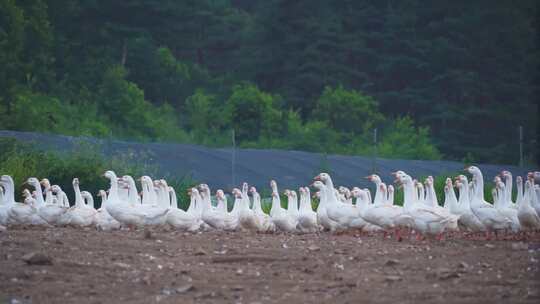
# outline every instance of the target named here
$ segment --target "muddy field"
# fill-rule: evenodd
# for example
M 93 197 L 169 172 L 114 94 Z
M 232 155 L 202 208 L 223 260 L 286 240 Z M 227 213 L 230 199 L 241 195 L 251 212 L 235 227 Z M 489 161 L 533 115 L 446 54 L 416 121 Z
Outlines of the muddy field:
M 451 239 L 444 242 L 383 239 L 381 235 L 370 236 L 322 234 L 318 235 L 267 235 L 244 232 L 230 233 L 219 232 L 189 233 L 162 231 L 121 231 L 108 233 L 68 228 L 55 228 L 47 230 L 27 229 L 15 229 L 0 233 L 0 303 L 116 303 L 120 302 L 143 303 L 157 302 L 170 303 L 357 303 L 361 301 L 375 303 L 416 303 L 420 302 L 463 303 L 540 303 L 540 277 L 539 272 L 540 238 L 524 242 Z

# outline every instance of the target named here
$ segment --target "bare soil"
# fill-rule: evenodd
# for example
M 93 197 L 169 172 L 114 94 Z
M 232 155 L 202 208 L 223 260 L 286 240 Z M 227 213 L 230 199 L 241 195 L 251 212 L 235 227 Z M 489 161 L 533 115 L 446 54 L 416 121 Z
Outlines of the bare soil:
M 213 231 L 194 234 L 173 231 L 131 231 L 99 232 L 90 229 L 54 228 L 44 230 L 19 228 L 0 232 L 0 303 L 155 303 L 358 303 L 362 302 L 379 303 L 539 303 L 540 299 L 540 234 L 527 241 L 486 241 L 457 238 L 444 241 L 424 241 L 383 239 L 382 235 L 362 236 L 353 233 L 340 235 L 325 233 L 317 235 L 259 234 L 247 232 L 230 233 Z

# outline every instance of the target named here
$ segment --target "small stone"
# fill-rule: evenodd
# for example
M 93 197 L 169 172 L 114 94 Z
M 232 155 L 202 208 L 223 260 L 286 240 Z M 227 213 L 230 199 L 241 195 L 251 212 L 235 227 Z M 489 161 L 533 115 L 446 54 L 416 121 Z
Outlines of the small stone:
M 458 267 L 461 271 L 469 269 L 470 265 L 463 261 L 459 263 L 458 266 Z
M 453 271 L 449 269 L 445 268 L 440 268 L 437 272 L 437 276 L 439 280 L 445 280 L 453 278 L 458 278 L 461 276 L 457 271 Z
M 26 262 L 29 265 L 51 265 L 53 264 L 52 259 L 48 256 L 42 253 L 39 253 L 33 252 L 27 254 L 22 257 L 22 260 Z
M 490 248 L 494 248 L 496 247 L 492 244 L 488 243 L 484 245 L 486 246 L 484 247 Z
M 131 267 L 130 265 L 125 263 L 119 262 L 115 262 L 113 265 L 118 267 L 126 269 Z
M 244 287 L 239 285 L 234 285 L 236 286 L 232 286 L 231 289 L 231 290 L 236 291 L 240 291 L 244 290 Z
M 153 235 L 151 231 L 147 229 L 145 230 L 144 231 L 144 238 L 147 239 L 153 239 Z
M 196 251 L 195 249 L 194 255 L 197 256 L 207 255 L 207 253 L 203 248 L 199 247 L 199 249 L 198 247 Z
M 188 292 L 192 290 L 194 290 L 194 286 L 191 284 L 187 284 L 176 288 L 176 292 L 180 294 Z
M 527 250 L 529 249 L 527 244 L 523 242 L 514 242 L 516 243 L 512 243 L 511 246 L 512 249 L 518 251 L 523 250 Z
M 395 259 L 389 259 L 385 262 L 385 266 L 394 266 L 400 263 L 399 262 L 399 261 Z
M 310 245 L 307 249 L 310 251 L 319 251 L 321 248 L 315 245 Z
M 7 231 L 7 228 L 4 226 L 0 225 L 0 233 Z
M 385 281 L 390 282 L 395 282 L 400 281 L 403 279 L 399 276 L 391 275 L 385 277 Z

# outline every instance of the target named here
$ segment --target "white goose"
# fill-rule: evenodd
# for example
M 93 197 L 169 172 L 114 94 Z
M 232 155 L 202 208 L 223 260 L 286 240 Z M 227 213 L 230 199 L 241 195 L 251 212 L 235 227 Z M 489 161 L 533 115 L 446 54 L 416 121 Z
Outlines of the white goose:
M 187 211 L 178 208 L 177 204 L 173 204 L 168 213 L 166 217 L 166 222 L 170 225 L 176 229 L 189 231 L 192 232 L 199 230 L 201 225 L 201 221 L 196 213 L 195 209 L 194 211 L 196 196 L 198 191 L 194 188 L 189 190 L 191 203 Z
M 8 223 L 12 225 L 25 225 L 48 226 L 47 222 L 38 215 L 36 205 L 36 199 L 32 195 L 28 189 L 24 189 L 22 193 L 23 203 L 15 202 L 10 210 L 9 216 Z
M 0 187 L 2 191 L 2 199 L 0 199 L 0 225 L 7 226 L 9 223 L 9 216 L 10 210 L 16 202 L 14 198 L 14 183 L 12 178 L 8 175 L 2 175 L 0 178 Z
M 38 215 L 36 205 L 36 199 L 32 197 L 31 193 L 28 189 L 24 189 L 22 195 L 24 199 L 23 203 L 14 203 L 10 210 L 9 217 L 9 223 L 16 225 L 48 226 L 48 223 L 42 218 Z
M 119 222 L 110 215 L 107 210 L 107 206 L 108 202 L 107 195 L 106 191 L 100 189 L 97 196 L 101 198 L 101 207 L 97 211 L 95 219 L 95 224 L 97 229 L 101 231 L 108 231 L 117 230 L 121 228 L 121 223 Z
M 364 220 L 376 227 L 379 227 L 383 229 L 387 232 L 395 232 L 396 238 L 401 239 L 399 228 L 406 228 L 414 226 L 414 221 L 412 217 L 404 212 L 403 208 L 399 206 L 391 205 L 380 203 L 378 205 L 369 203 L 369 198 L 365 191 L 358 188 L 353 188 L 353 194 L 356 198 L 356 206 L 358 206 L 360 210 L 360 214 Z M 384 183 L 380 183 L 379 186 L 382 194 L 386 187 Z
M 399 181 L 403 186 L 404 192 L 404 203 L 403 207 L 405 212 L 411 216 L 414 220 L 414 229 L 418 232 L 425 234 L 438 235 L 439 239 L 442 237 L 442 233 L 448 228 L 454 226 L 460 216 L 453 215 L 447 212 L 443 213 L 440 212 L 436 209 L 428 206 L 422 203 L 418 202 L 418 192 L 415 188 L 412 178 L 408 175 L 401 171 L 399 171 L 394 173 Z
M 327 201 L 326 210 L 329 218 L 338 223 L 342 226 L 348 228 L 356 228 L 361 229 L 365 227 L 367 223 L 360 215 L 359 208 L 351 204 L 347 204 L 342 202 L 338 200 L 335 194 L 333 182 L 329 174 L 325 173 L 321 173 L 313 179 L 322 181 L 325 186 L 327 191 L 325 191 Z
M 486 228 L 487 236 L 489 239 L 489 232 L 510 228 L 511 222 L 507 217 L 502 214 L 491 204 L 485 201 L 484 196 L 484 185 L 483 176 L 479 168 L 475 166 L 471 166 L 464 169 L 473 175 L 474 190 L 470 205 L 473 212 Z
M 505 191 L 504 202 L 506 206 L 517 210 L 518 206 L 512 201 L 512 194 L 513 180 L 511 172 L 505 170 L 501 172 L 501 176 L 505 184 Z
M 536 194 L 535 195 L 531 195 L 531 205 L 540 216 L 540 189 L 536 183 L 535 185 L 535 181 L 540 178 L 540 172 L 529 172 L 527 176 L 527 178 L 530 182 L 533 189 L 534 190 L 532 194 Z
M 305 233 L 313 233 L 319 231 L 319 226 L 317 222 L 317 213 L 313 211 L 312 207 L 311 202 L 310 192 L 308 187 L 299 187 L 300 199 L 300 203 L 297 228 L 300 232 Z
M 139 205 L 142 203 L 137 188 L 135 181 L 132 176 L 126 175 L 125 175 L 120 179 L 119 180 L 119 197 L 120 193 L 124 193 L 121 196 L 124 199 L 129 202 L 130 205 L 134 207 Z
M 168 209 L 154 208 L 151 206 L 142 206 L 133 207 L 128 201 L 120 199 L 118 189 L 118 179 L 115 173 L 109 170 L 103 175 L 110 180 L 110 184 L 109 195 L 107 199 L 106 209 L 109 214 L 120 223 L 130 227 L 141 227 L 145 225 L 164 222 L 167 215 Z
M 260 232 L 270 232 L 275 231 L 275 226 L 270 216 L 263 211 L 261 204 L 261 198 L 255 187 L 251 187 L 250 190 L 253 200 L 253 206 L 252 208 L 254 215 L 257 219 L 257 226 L 258 224 L 257 230 Z
M 68 198 L 66 194 L 59 185 L 52 185 L 51 188 L 52 193 L 55 194 L 55 198 L 53 198 L 53 202 L 56 197 L 56 204 L 57 204 L 67 209 L 71 208 L 70 207 L 70 204 Z
M 513 208 L 510 204 L 514 205 L 510 201 L 506 200 L 507 196 L 506 192 L 505 185 L 501 180 L 497 180 L 496 187 L 498 191 L 498 199 L 499 203 L 496 207 L 499 211 L 502 214 L 512 221 L 510 226 L 511 230 L 515 233 L 520 230 L 520 222 L 519 222 L 517 209 Z
M 66 219 L 61 219 L 60 222 L 70 225 L 74 226 L 83 227 L 90 226 L 95 223 L 95 216 L 97 215 L 97 211 L 92 207 L 89 206 L 84 203 L 84 200 L 80 190 L 78 178 L 74 178 L 72 182 L 75 194 L 75 205 L 69 208 L 66 212 L 62 217 L 66 217 Z
M 532 197 L 535 196 L 534 189 L 528 179 L 525 184 L 525 193 L 523 198 L 519 201 L 518 208 L 518 218 L 522 229 L 532 231 L 540 229 L 540 218 L 539 216 L 531 205 Z M 518 182 L 519 175 L 516 179 L 516 182 Z M 519 190 L 519 183 L 518 185 L 518 192 Z
M 36 206 L 38 214 L 41 217 L 48 223 L 52 225 L 58 224 L 61 217 L 68 209 L 57 204 L 53 204 L 52 196 L 52 192 L 48 180 L 46 180 L 47 188 L 47 197 L 50 202 L 46 202 L 43 198 L 43 192 L 42 194 L 41 184 L 36 177 L 31 177 L 25 182 L 35 188 L 36 194 Z
M 458 208 L 457 214 L 461 215 L 458 222 L 463 227 L 473 233 L 482 232 L 486 231 L 486 227 L 484 225 L 472 211 L 470 204 L 469 192 L 469 184 L 466 176 L 460 174 L 456 179 L 455 183 L 455 187 L 458 188 L 459 193 Z
M 248 184 L 244 182 L 242 186 L 239 215 L 240 226 L 244 229 L 251 230 L 258 230 L 260 225 L 259 224 L 258 219 L 255 215 L 253 211 L 250 207 L 250 200 L 248 194 Z
M 203 206 L 202 219 L 206 224 L 213 228 L 221 230 L 235 230 L 238 224 L 238 220 L 227 213 L 222 211 L 211 205 L 211 200 L 208 194 L 208 199 L 205 198 L 206 194 L 202 196 L 202 200 L 201 202 Z M 200 184 L 201 193 L 205 193 L 205 187 Z M 231 225 L 233 221 L 236 224 Z M 229 228 L 233 227 L 233 229 Z
M 280 199 L 279 194 L 277 191 L 277 184 L 273 179 L 270 184 L 272 189 L 272 206 L 270 211 L 270 215 L 275 226 L 279 230 L 286 232 L 296 232 L 297 220 L 291 214 L 288 210 L 282 208 Z
M 331 231 L 343 230 L 345 228 L 339 223 L 331 219 L 328 215 L 327 209 L 328 203 L 326 192 L 327 191 L 325 185 L 320 181 L 315 181 L 312 185 L 320 191 L 318 191 L 319 203 L 316 211 L 317 213 L 317 222 L 322 225 L 324 229 Z
M 373 199 L 373 204 L 375 205 L 379 205 L 387 203 L 385 198 L 382 197 L 382 193 L 380 191 L 380 186 L 382 182 L 381 178 L 377 175 L 374 174 L 364 177 L 375 184 L 375 195 Z M 359 195 L 358 190 L 356 195 Z

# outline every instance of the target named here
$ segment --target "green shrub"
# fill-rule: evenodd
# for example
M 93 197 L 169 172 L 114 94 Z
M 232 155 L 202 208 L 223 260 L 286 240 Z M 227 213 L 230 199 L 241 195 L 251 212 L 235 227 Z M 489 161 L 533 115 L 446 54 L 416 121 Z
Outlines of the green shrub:
M 108 180 L 101 175 L 107 170 L 114 170 L 118 176 L 131 175 L 135 177 L 145 175 L 156 177 L 157 167 L 143 165 L 147 156 L 132 152 L 121 154 L 116 154 L 106 160 L 101 153 L 100 147 L 81 142 L 74 145 L 75 150 L 68 152 L 56 152 L 42 151 L 29 144 L 21 144 L 15 140 L 2 138 L 0 142 L 0 174 L 6 174 L 13 177 L 17 191 L 16 195 L 17 201 L 21 199 L 19 195 L 24 187 L 30 187 L 22 184 L 30 177 L 48 178 L 52 184 L 59 184 L 73 203 L 74 197 L 72 185 L 72 178 L 78 177 L 81 184 L 81 190 L 89 191 L 95 196 L 100 189 L 109 189 Z M 187 199 L 186 189 L 196 183 L 189 176 L 182 177 L 170 177 L 166 178 L 170 186 L 175 188 L 180 206 L 185 207 Z M 100 205 L 100 201 L 96 199 L 96 206 Z

